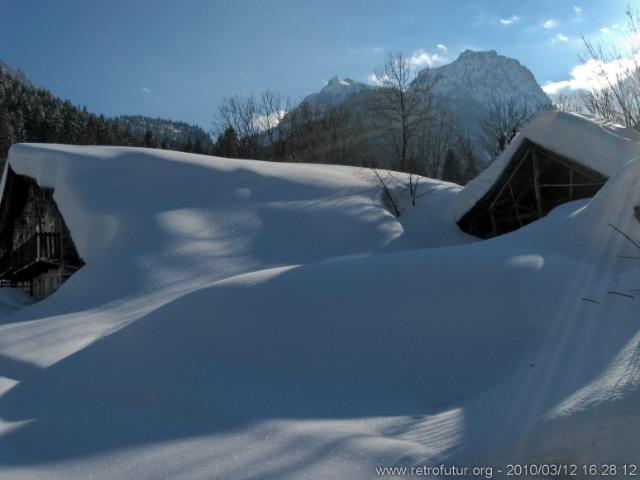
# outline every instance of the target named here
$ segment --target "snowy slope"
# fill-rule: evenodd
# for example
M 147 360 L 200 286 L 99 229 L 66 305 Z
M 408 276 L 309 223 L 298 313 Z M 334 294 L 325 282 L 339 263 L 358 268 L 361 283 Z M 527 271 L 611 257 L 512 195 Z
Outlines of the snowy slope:
M 500 55 L 495 50 L 485 51 L 478 51 L 466 50 L 460 54 L 456 60 L 448 64 L 426 71 L 428 76 L 434 76 L 438 79 L 434 87 L 434 93 L 449 100 L 460 99 L 472 100 L 478 104 L 486 106 L 491 104 L 494 99 L 505 99 L 514 98 L 521 102 L 527 102 L 530 106 L 545 105 L 550 103 L 548 98 L 529 69 L 515 59 Z M 420 84 L 422 78 L 419 76 L 415 83 Z
M 506 459 L 582 461 L 586 458 L 626 461 L 637 450 L 638 418 L 638 299 L 605 293 L 614 290 L 629 294 L 638 287 L 637 264 L 616 254 L 638 255 L 632 244 L 606 224 L 611 222 L 637 239 L 640 233 L 632 208 L 640 202 L 640 162 L 629 163 L 592 201 L 565 205 L 544 219 L 503 237 L 479 243 L 457 230 L 450 206 L 460 187 L 425 180 L 419 207 L 406 209 L 399 222 L 382 207 L 375 183 L 367 171 L 346 167 L 231 160 L 145 149 L 19 145 L 12 148 L 9 161 L 14 169 L 56 189 L 54 195 L 86 263 L 56 294 L 5 317 L 0 335 L 0 479 L 140 478 L 205 479 L 376 478 L 375 466 L 448 462 L 499 463 Z
M 349 78 L 342 78 L 335 76 L 329 80 L 327 84 L 319 92 L 311 94 L 304 98 L 302 102 L 307 104 L 315 110 L 323 111 L 327 109 L 343 102 L 349 98 L 361 93 L 369 91 L 377 87 Z

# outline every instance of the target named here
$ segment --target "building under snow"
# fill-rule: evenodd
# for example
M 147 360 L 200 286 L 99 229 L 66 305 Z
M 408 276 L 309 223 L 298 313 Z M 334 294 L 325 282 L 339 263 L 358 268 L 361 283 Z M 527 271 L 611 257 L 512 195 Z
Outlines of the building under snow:
M 16 174 L 9 165 L 6 170 L 0 206 L 0 282 L 6 286 L 21 287 L 28 293 L 38 299 L 44 298 L 52 293 L 74 272 L 84 264 L 79 257 L 69 231 L 53 198 L 53 189 L 38 186 L 35 180 L 27 176 Z
M 463 231 L 482 238 L 488 238 L 514 230 L 544 216 L 556 206 L 569 201 L 593 196 L 615 173 L 631 160 L 640 156 L 640 134 L 623 127 L 585 116 L 551 111 L 531 121 L 499 157 L 480 175 L 453 197 L 452 204 L 455 220 Z M 139 151 L 104 147 L 100 149 L 47 145 L 14 147 L 12 163 L 6 167 L 0 192 L 0 284 L 21 287 L 37 299 L 46 297 L 58 288 L 67 278 L 84 265 L 65 221 L 54 199 L 53 185 L 59 185 L 61 172 L 102 161 L 102 156 L 113 157 L 122 154 L 138 155 Z M 85 247 L 112 237 L 109 229 L 92 233 L 90 241 L 85 230 L 78 246 Z M 67 191 L 66 212 L 82 210 L 76 198 L 69 198 Z M 122 195 L 116 178 L 106 183 L 108 191 L 118 191 Z M 188 169 L 188 164 L 171 163 L 176 172 Z M 75 228 L 83 229 L 76 219 Z M 20 167 L 20 175 L 11 167 Z M 45 183 L 36 182 L 36 175 L 41 181 L 45 178 Z M 21 162 L 13 161 L 20 156 Z
M 631 160 L 640 156 L 640 135 L 635 131 L 589 116 L 554 111 L 539 116 L 528 124 L 497 159 L 481 174 L 467 185 L 454 200 L 454 211 L 459 227 L 466 232 L 482 238 L 488 238 L 515 230 L 544 216 L 557 206 L 570 201 L 594 196 L 609 178 Z

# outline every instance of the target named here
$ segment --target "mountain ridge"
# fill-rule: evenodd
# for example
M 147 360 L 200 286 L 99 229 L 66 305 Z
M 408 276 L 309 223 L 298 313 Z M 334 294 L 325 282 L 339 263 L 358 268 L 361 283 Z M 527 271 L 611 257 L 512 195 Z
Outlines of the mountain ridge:
M 439 108 L 452 114 L 458 130 L 466 134 L 483 163 L 490 160 L 490 154 L 485 152 L 485 146 L 480 129 L 480 123 L 498 103 L 514 102 L 515 108 L 524 109 L 530 114 L 552 108 L 552 103 L 530 70 L 516 59 L 500 54 L 495 50 L 479 51 L 465 50 L 452 62 L 436 67 L 428 67 L 419 72 L 410 87 L 414 89 L 429 85 Z M 320 91 L 307 96 L 301 103 L 317 108 L 319 112 L 341 105 L 355 113 L 362 115 L 367 111 L 368 95 L 382 87 L 347 78 L 333 77 Z

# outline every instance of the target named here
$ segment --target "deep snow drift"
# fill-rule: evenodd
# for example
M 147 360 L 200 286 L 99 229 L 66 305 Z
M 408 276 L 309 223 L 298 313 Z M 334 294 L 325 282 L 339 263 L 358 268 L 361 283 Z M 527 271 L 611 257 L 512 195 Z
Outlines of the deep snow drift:
M 563 205 L 546 218 L 511 234 L 481 243 L 456 229 L 453 202 L 461 188 L 424 179 L 418 207 L 406 207 L 399 221 L 384 209 L 374 177 L 365 170 L 336 166 L 283 164 L 223 159 L 163 151 L 125 148 L 19 145 L 12 148 L 9 161 L 13 169 L 55 189 L 54 196 L 86 264 L 51 297 L 4 316 L 0 330 L 0 478 L 205 478 L 375 478 L 375 466 L 441 463 L 502 465 L 505 461 L 570 462 L 633 462 L 639 446 L 640 321 L 638 260 L 638 249 L 608 224 L 639 240 L 640 227 L 632 208 L 640 203 L 640 162 L 630 161 L 593 200 Z

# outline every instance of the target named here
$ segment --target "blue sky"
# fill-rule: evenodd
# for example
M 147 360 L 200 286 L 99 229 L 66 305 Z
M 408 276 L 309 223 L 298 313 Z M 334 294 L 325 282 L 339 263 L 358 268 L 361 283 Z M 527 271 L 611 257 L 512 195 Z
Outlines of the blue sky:
M 515 58 L 531 69 L 540 83 L 568 80 L 582 50 L 581 34 L 595 41 L 609 42 L 618 26 L 624 25 L 624 12 L 629 0 L 585 1 L 539 0 L 535 1 L 397 0 L 328 1 L 276 0 L 208 0 L 126 0 L 0 0 L 0 59 L 24 70 L 34 82 L 46 87 L 55 94 L 101 114 L 142 114 L 192 122 L 209 129 L 222 96 L 258 92 L 268 87 L 298 100 L 317 90 L 334 74 L 366 81 L 388 51 L 403 51 L 424 66 L 454 60 L 466 48 L 481 50 L 492 49 Z

